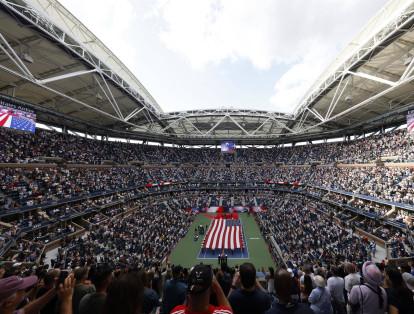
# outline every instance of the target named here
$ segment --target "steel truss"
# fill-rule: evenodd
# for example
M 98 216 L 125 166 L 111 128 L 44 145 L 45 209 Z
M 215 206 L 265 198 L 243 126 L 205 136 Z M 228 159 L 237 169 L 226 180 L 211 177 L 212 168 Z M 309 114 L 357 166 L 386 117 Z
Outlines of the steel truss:
M 309 137 L 332 129 L 331 122 L 367 105 L 380 98 L 414 81 L 414 56 L 407 64 L 402 74 L 392 80 L 359 70 L 360 66 L 369 63 L 376 53 L 391 44 L 398 35 L 410 30 L 414 22 L 414 5 L 409 6 L 391 22 L 372 37 L 325 80 L 304 99 L 293 115 L 267 111 L 228 109 L 196 110 L 180 112 L 164 113 L 156 102 L 143 86 L 139 84 L 139 92 L 132 88 L 130 83 L 94 55 L 82 44 L 54 24 L 33 8 L 18 0 L 0 0 L 0 4 L 63 47 L 86 64 L 88 69 L 38 79 L 28 68 L 25 63 L 3 34 L 0 33 L 0 49 L 12 63 L 13 68 L 0 64 L 0 69 L 66 99 L 114 120 L 115 122 L 128 127 L 128 131 L 134 130 L 138 134 L 147 134 L 153 138 L 180 140 L 188 139 L 194 142 L 198 139 L 202 142 L 230 138 L 245 140 L 267 140 L 284 141 L 288 138 Z M 49 83 L 86 75 L 92 75 L 103 96 L 114 112 L 105 111 L 51 87 Z M 385 88 L 338 112 L 338 104 L 343 102 L 347 91 L 350 87 L 350 81 L 353 77 L 380 84 Z M 114 86 L 136 101 L 137 107 L 126 113 L 111 91 L 111 86 Z M 46 6 L 45 10 L 55 10 L 60 14 L 61 5 L 56 0 L 32 0 L 39 3 L 40 8 Z M 332 90 L 333 96 L 324 113 L 319 112 L 315 107 L 319 100 Z M 229 132 L 225 133 L 218 130 L 229 125 Z M 137 122 L 133 118 L 139 115 L 145 117 Z M 85 37 L 94 35 L 85 32 Z M 70 15 L 61 18 L 71 19 Z M 108 58 L 117 58 L 110 54 Z
M 2 34 L 0 38 L 2 43 L 1 49 L 15 64 L 19 68 L 19 73 L 12 69 L 1 66 L 2 69 L 10 73 L 18 76 L 59 95 L 113 119 L 135 126 L 135 124 L 127 122 L 139 112 L 135 110 L 127 115 L 128 119 L 123 115 L 109 87 L 108 82 L 116 86 L 135 100 L 140 109 L 144 108 L 147 113 L 148 120 L 152 116 L 156 117 L 163 111 L 157 103 L 144 87 L 138 81 L 139 92 L 132 88 L 130 83 L 125 80 L 102 61 L 88 51 L 84 46 L 46 18 L 33 8 L 29 6 L 23 1 L 0 0 L 0 3 L 9 10 L 32 25 L 43 33 L 54 40 L 87 64 L 91 70 L 81 71 L 77 71 L 41 80 L 36 79 L 32 73 L 24 66 L 24 63 L 18 55 L 8 43 Z M 61 80 L 94 73 L 102 79 L 102 85 L 95 79 L 105 96 L 107 101 L 111 104 L 116 114 L 107 113 L 75 99 L 68 98 L 65 94 L 48 87 L 47 84 L 58 80 Z M 40 7 L 47 5 L 47 10 L 56 10 L 56 13 L 62 7 L 56 0 L 36 0 Z M 112 55 L 107 55 L 108 59 L 118 59 Z M 92 36 L 86 32 L 83 34 L 86 38 Z M 95 37 L 90 39 L 98 41 Z M 65 16 L 65 18 L 70 18 L 70 16 Z M 126 68 L 124 72 L 129 72 Z
M 380 98 L 413 81 L 414 77 L 414 59 L 413 57 L 404 72 L 394 82 L 375 75 L 358 71 L 359 66 L 367 63 L 380 51 L 395 40 L 402 34 L 411 30 L 414 23 L 414 4 L 411 4 L 392 21 L 378 32 L 356 51 L 344 62 L 325 80 L 314 89 L 309 92 L 307 97 L 300 104 L 294 115 L 294 119 L 299 122 L 296 129 L 298 133 L 306 133 L 329 122 L 333 121 L 367 105 Z M 349 80 L 344 83 L 345 79 L 352 76 L 382 84 L 387 88 L 344 110 L 332 115 L 332 114 L 348 85 Z M 312 108 L 322 97 L 328 93 L 331 89 L 335 89 L 334 95 L 327 112 L 324 117 L 316 110 Z

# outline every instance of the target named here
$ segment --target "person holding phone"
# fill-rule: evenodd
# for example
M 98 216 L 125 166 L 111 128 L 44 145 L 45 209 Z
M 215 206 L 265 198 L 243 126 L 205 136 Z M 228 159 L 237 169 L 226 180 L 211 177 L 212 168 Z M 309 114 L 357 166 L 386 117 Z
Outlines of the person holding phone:
M 220 314 L 224 313 L 229 314 L 233 313 L 232 309 L 220 285 L 214 275 L 212 269 L 209 265 L 200 264 L 197 265 L 191 270 L 188 281 L 187 297 L 186 304 L 177 306 L 169 313 L 174 314 Z M 211 294 L 214 294 L 217 300 L 218 306 L 210 305 L 210 298 Z

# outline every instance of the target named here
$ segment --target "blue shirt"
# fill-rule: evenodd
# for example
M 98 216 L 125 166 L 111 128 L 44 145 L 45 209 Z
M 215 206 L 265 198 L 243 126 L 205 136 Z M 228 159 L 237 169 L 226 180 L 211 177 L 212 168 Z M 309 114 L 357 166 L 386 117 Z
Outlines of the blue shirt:
M 314 312 L 316 314 L 331 314 L 333 313 L 333 309 L 331 303 L 331 296 L 329 290 L 325 288 L 318 287 L 318 288 L 313 289 L 308 299 L 311 304 L 311 308 Z
M 259 314 L 263 313 L 270 308 L 272 299 L 270 295 L 256 288 L 256 289 L 252 291 L 248 291 L 241 289 L 234 290 L 230 295 L 228 299 L 235 314 L 253 314 L 251 313 Z
M 162 310 L 162 314 L 169 314 L 175 306 L 183 304 L 185 300 L 186 296 L 187 289 L 187 285 L 184 283 L 174 279 L 169 279 L 165 284 L 163 293 Z

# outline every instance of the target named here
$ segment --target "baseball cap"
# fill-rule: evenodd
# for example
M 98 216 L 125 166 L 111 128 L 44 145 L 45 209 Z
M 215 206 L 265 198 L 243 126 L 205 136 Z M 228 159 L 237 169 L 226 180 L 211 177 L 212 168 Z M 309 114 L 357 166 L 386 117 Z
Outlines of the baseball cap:
M 5 300 L 16 292 L 22 290 L 24 290 L 35 285 L 38 281 L 38 277 L 36 276 L 30 276 L 23 278 L 16 276 L 13 276 L 2 279 L 0 279 L 0 301 Z
M 197 294 L 201 293 L 205 291 L 211 286 L 213 275 L 211 267 L 209 265 L 199 264 L 194 267 L 191 271 L 189 275 L 188 284 L 188 291 L 192 294 Z

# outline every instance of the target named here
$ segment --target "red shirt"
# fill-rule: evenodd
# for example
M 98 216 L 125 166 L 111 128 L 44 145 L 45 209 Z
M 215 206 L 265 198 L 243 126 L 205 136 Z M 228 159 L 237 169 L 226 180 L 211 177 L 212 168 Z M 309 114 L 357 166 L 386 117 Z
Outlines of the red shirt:
M 208 311 L 204 312 L 197 312 L 191 311 L 184 305 L 179 305 L 174 308 L 170 313 L 171 314 L 233 314 L 233 312 L 231 308 L 226 306 L 217 306 L 209 305 Z

